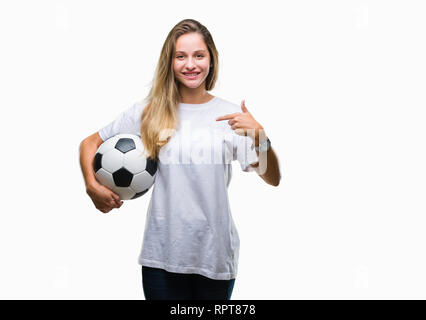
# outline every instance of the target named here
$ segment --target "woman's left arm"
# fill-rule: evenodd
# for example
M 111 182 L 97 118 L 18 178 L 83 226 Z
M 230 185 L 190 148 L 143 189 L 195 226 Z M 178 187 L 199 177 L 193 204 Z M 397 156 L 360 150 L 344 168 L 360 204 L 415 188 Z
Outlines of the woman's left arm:
M 267 183 L 274 186 L 278 186 L 281 179 L 280 169 L 279 168 L 278 159 L 274 151 L 271 145 L 266 154 L 266 166 L 265 170 L 260 171 L 259 168 L 259 163 L 264 161 L 264 157 L 259 154 L 262 153 L 256 150 L 256 152 L 260 160 L 261 161 L 251 165 L 262 179 Z M 253 145 L 258 146 L 258 143 Z M 265 173 L 259 173 L 263 171 Z M 263 168 L 263 166 L 260 167 Z
M 264 129 L 254 118 L 247 109 L 245 105 L 244 99 L 241 104 L 242 113 L 236 113 L 222 116 L 217 118 L 216 121 L 227 120 L 232 129 L 239 135 L 249 136 L 252 138 L 254 146 L 259 146 L 259 143 L 267 139 Z M 260 161 L 251 165 L 263 180 L 267 183 L 274 186 L 278 186 L 281 178 L 278 159 L 272 147 L 271 147 L 265 152 L 255 150 Z M 264 163 L 266 157 L 266 167 Z

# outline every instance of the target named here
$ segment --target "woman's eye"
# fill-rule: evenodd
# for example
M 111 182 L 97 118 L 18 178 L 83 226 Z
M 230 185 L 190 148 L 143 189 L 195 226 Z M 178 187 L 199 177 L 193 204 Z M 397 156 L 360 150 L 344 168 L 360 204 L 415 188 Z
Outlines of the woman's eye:
M 202 57 L 204 56 L 200 54 L 196 56 L 198 57 L 198 56 Z M 184 57 L 181 55 L 179 56 L 177 56 L 177 58 Z

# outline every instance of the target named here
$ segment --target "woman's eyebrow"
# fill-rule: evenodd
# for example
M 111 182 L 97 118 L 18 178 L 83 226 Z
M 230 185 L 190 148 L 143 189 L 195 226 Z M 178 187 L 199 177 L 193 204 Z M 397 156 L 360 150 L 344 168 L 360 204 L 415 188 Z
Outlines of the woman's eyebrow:
M 202 52 L 206 51 L 201 49 L 199 50 L 193 51 L 196 52 Z M 176 53 L 186 53 L 183 51 L 176 51 Z

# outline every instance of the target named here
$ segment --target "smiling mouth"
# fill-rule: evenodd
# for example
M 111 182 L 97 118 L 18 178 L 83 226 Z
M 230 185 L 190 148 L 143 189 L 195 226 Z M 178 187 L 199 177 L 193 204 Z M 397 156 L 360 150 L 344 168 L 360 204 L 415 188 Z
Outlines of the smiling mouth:
M 192 74 L 188 73 L 188 74 L 183 73 L 184 77 L 188 79 L 196 79 L 200 73 L 199 71 L 198 73 L 194 73 Z

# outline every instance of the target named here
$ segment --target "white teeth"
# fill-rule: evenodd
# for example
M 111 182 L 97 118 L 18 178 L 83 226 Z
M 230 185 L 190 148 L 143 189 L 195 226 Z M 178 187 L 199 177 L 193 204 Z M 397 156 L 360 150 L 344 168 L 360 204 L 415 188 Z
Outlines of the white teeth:
M 187 76 L 194 76 L 198 74 L 196 73 L 192 74 L 184 74 Z

